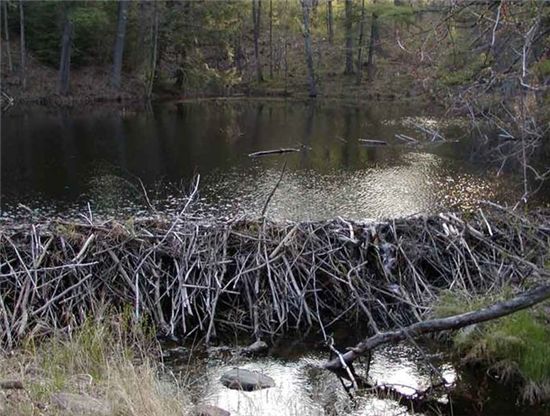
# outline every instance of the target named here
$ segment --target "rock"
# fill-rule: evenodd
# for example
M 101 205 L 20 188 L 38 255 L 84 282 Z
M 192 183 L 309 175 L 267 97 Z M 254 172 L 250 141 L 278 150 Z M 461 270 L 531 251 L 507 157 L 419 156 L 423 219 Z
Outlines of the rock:
M 0 382 L 0 389 L 24 389 L 24 387 L 22 381 L 18 380 L 3 380 L 1 381 Z
M 230 416 L 230 412 L 216 406 L 208 405 L 198 405 L 193 409 L 192 414 L 194 416 Z
M 268 349 L 268 344 L 261 340 L 257 340 L 257 341 L 242 350 L 243 355 L 244 354 L 251 354 L 249 355 L 259 354 L 267 351 Z
M 250 391 L 258 390 L 275 386 L 275 381 L 270 377 L 258 372 L 244 369 L 234 368 L 221 376 L 220 380 L 223 385 L 231 389 Z
M 62 393 L 53 394 L 51 398 L 52 403 L 61 409 L 66 410 L 69 414 L 78 415 L 108 416 L 112 414 L 112 408 L 109 403 L 92 397 L 87 395 L 82 394 Z

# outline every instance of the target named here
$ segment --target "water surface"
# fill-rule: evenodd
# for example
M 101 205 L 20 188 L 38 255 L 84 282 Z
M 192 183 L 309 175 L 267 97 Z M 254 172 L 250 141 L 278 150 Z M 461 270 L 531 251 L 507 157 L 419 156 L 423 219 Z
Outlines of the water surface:
M 159 211 L 177 210 L 194 175 L 200 174 L 200 202 L 195 208 L 211 216 L 259 215 L 286 162 L 286 169 L 279 187 L 269 205 L 268 215 L 276 219 L 309 220 L 340 216 L 355 219 L 392 217 L 451 209 L 472 209 L 482 198 L 502 202 L 514 195 L 514 182 L 505 176 L 497 178 L 493 169 L 480 162 L 475 142 L 471 142 L 464 120 L 450 120 L 438 111 L 412 104 L 380 103 L 358 107 L 330 104 L 275 101 L 209 102 L 159 104 L 150 111 L 114 107 L 88 110 L 12 110 L 4 116 L 2 126 L 2 211 L 4 216 L 22 213 L 17 204 L 23 204 L 43 214 L 74 214 L 90 207 L 94 213 L 119 216 L 144 212 L 145 206 L 140 180 Z M 300 148 L 300 152 L 254 159 L 247 156 L 252 152 L 284 147 Z M 418 125 L 435 130 L 448 140 L 444 143 L 431 143 L 431 136 L 419 130 Z M 385 140 L 389 145 L 376 147 L 366 146 L 359 139 Z M 397 133 L 418 139 L 418 145 L 412 146 L 396 138 Z

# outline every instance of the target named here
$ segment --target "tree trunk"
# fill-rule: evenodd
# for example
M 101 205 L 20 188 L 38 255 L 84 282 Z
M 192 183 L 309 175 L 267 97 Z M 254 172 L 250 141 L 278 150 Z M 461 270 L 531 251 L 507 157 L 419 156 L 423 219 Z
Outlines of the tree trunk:
M 284 43 L 284 48 L 283 52 L 284 56 L 284 72 L 285 86 L 285 90 L 284 88 L 285 96 L 288 92 L 288 77 L 289 73 L 288 56 L 288 45 L 289 31 L 289 27 L 288 23 L 285 24 Z M 285 0 L 285 8 L 288 8 L 288 0 Z
M 301 0 L 303 14 L 304 34 L 305 50 L 306 60 L 308 72 L 309 94 L 310 97 L 317 97 L 317 90 L 313 63 L 312 48 L 311 35 L 309 25 L 311 5 L 311 0 Z
M 269 16 L 270 20 L 269 27 L 269 38 L 270 58 L 270 79 L 273 79 L 273 3 L 272 5 L 273 0 L 269 0 Z
M 263 77 L 260 59 L 259 52 L 259 46 L 260 28 L 261 20 L 260 22 L 261 12 L 261 0 L 252 0 L 252 6 L 254 41 L 254 53 L 256 65 L 257 82 L 263 82 Z
M 23 89 L 27 88 L 26 87 L 26 59 L 25 36 L 24 13 L 24 6 L 23 8 L 24 0 L 19 0 L 20 18 L 20 62 L 19 75 L 21 84 Z
M 124 47 L 126 28 L 128 17 L 128 13 L 129 1 L 125 0 L 119 0 L 118 5 L 117 30 L 113 54 L 113 64 L 111 80 L 111 86 L 116 89 L 119 89 L 121 85 L 121 74 L 122 68 Z
M 357 85 L 361 85 L 362 75 L 362 68 L 363 64 L 362 60 L 363 42 L 364 35 L 365 15 L 365 0 L 362 0 L 361 12 L 360 31 L 358 43 L 358 48 L 357 71 Z
M 61 44 L 61 51 L 59 73 L 59 93 L 62 95 L 66 95 L 69 93 L 70 73 L 71 51 L 73 32 L 73 24 L 70 19 L 68 13 L 66 9 L 64 27 Z
M 333 22 L 333 15 L 332 0 L 327 0 L 327 19 L 328 29 L 327 27 L 329 44 L 333 44 L 334 37 Z
M 374 53 L 377 48 L 379 48 L 378 44 L 379 42 L 378 16 L 375 11 L 372 13 L 371 34 L 369 45 L 368 57 L 367 66 L 367 72 L 369 81 L 373 79 L 375 75 L 376 69 Z
M 443 318 L 419 322 L 398 330 L 379 333 L 361 342 L 343 354 L 326 363 L 323 367 L 345 378 L 349 378 L 349 374 L 344 367 L 342 361 L 348 366 L 360 356 L 371 351 L 378 346 L 392 342 L 398 342 L 408 339 L 416 338 L 421 335 L 449 330 L 456 330 L 474 324 L 496 319 L 530 307 L 545 300 L 550 298 L 550 285 L 544 285 L 527 291 L 509 300 L 499 302 L 483 309 Z
M 345 0 L 345 28 L 346 32 L 345 37 L 345 69 L 344 74 L 348 75 L 353 74 L 353 49 L 352 26 L 352 0 Z
M 9 36 L 8 23 L 8 18 L 7 1 L 2 1 L 3 24 L 4 26 L 4 35 L 6 48 L 6 52 L 9 72 L 13 72 L 13 66 L 11 52 Z
M 151 98 L 156 74 L 157 55 L 158 41 L 158 27 L 159 23 L 158 14 L 158 8 L 156 0 L 153 7 L 153 21 L 151 37 L 152 39 L 151 45 L 150 60 L 150 68 L 148 82 L 146 86 L 146 90 L 145 95 L 147 100 Z

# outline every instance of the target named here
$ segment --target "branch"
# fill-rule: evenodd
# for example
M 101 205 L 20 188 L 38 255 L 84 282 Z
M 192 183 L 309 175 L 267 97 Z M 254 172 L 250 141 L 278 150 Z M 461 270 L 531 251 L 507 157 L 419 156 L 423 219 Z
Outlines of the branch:
M 545 300 L 550 297 L 550 285 L 543 285 L 527 291 L 510 300 L 499 302 L 483 309 L 443 318 L 430 320 L 419 322 L 398 330 L 387 332 L 377 334 L 360 342 L 353 348 L 342 355 L 344 362 L 349 365 L 360 356 L 383 344 L 402 341 L 408 338 L 415 338 L 421 335 L 438 332 L 446 330 L 456 330 L 474 324 L 496 319 L 530 307 Z M 333 372 L 342 377 L 348 376 L 343 369 L 341 359 L 338 357 L 327 362 L 323 367 Z

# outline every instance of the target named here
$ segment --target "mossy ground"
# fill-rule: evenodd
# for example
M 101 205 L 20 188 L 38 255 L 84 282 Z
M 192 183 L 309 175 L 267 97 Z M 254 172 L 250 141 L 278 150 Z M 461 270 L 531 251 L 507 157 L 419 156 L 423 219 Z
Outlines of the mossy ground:
M 531 403 L 539 403 L 550 400 L 550 324 L 549 319 L 550 303 L 546 302 L 536 306 L 493 321 L 468 327 L 454 334 L 452 340 L 455 351 L 463 364 L 480 364 L 488 368 L 488 374 L 492 374 L 501 381 L 519 385 L 519 394 L 524 401 Z M 446 316 L 478 309 L 506 298 L 510 296 L 510 290 L 506 289 L 497 294 L 474 297 L 448 292 L 442 295 L 434 310 L 435 316 Z

